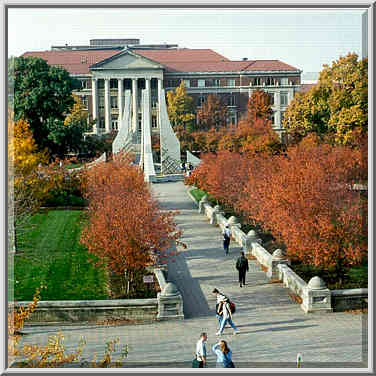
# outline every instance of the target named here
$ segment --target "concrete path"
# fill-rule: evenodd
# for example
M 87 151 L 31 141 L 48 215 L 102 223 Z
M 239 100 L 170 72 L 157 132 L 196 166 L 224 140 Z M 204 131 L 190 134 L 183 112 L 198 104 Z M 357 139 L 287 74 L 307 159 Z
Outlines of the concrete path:
M 259 267 L 252 260 L 244 289 L 239 287 L 235 267 L 235 260 L 239 256 L 240 248 L 235 242 L 230 245 L 230 255 L 224 256 L 219 228 L 209 224 L 205 216 L 199 214 L 196 206 L 188 195 L 182 182 L 153 184 L 153 191 L 160 201 L 163 209 L 178 210 L 177 223 L 184 233 L 181 240 L 188 246 L 186 250 L 180 249 L 175 262 L 170 265 L 168 279 L 176 284 L 184 297 L 185 321 L 164 322 L 131 326 L 102 326 L 28 327 L 24 330 L 30 334 L 23 338 L 23 342 L 45 344 L 48 336 L 60 330 L 64 335 L 67 349 L 72 349 L 83 335 L 86 341 L 84 356 L 90 359 L 93 353 L 103 354 L 104 343 L 110 339 L 120 338 L 121 344 L 129 344 L 129 355 L 126 363 L 127 367 L 156 367 L 171 368 L 190 367 L 199 333 L 203 331 L 208 332 L 208 348 L 218 341 L 216 334 L 215 297 L 210 294 L 214 287 L 230 296 L 238 307 L 233 320 L 241 332 L 234 337 L 232 328 L 226 328 L 221 338 L 226 339 L 233 351 L 233 360 L 238 368 L 295 368 L 297 353 L 303 354 L 303 368 L 367 368 L 367 315 L 345 313 L 305 314 L 300 308 L 288 295 L 288 290 L 280 284 L 270 284 Z M 215 357 L 210 350 L 208 359 L 210 366 L 215 367 Z

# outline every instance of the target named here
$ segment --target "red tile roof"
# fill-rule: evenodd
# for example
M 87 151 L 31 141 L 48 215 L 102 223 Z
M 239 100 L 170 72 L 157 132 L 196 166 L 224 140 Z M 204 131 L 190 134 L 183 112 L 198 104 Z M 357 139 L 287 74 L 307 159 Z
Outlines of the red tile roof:
M 70 74 L 88 74 L 90 66 L 114 55 L 120 52 L 117 48 L 113 50 L 89 50 L 59 51 L 49 51 L 31 52 L 27 52 L 21 56 L 26 57 L 39 57 L 47 61 L 48 65 L 60 66 L 67 70 Z
M 297 71 L 298 69 L 277 60 L 232 61 L 210 49 L 179 49 L 157 50 L 142 50 L 134 49 L 132 52 L 164 65 L 167 72 L 214 72 L 267 71 Z M 31 56 L 40 57 L 48 62 L 49 65 L 61 66 L 72 74 L 88 74 L 90 66 L 117 54 L 123 52 L 116 49 L 111 50 L 83 50 L 26 52 L 23 57 Z

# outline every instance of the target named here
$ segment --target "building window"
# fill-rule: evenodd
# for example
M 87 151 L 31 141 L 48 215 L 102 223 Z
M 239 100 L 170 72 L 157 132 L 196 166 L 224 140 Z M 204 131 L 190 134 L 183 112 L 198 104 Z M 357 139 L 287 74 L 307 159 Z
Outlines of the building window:
M 118 118 L 112 117 L 111 120 L 111 129 L 114 130 L 118 130 Z
M 118 88 L 118 80 L 116 79 L 110 79 L 110 88 L 113 89 Z
M 227 79 L 227 86 L 230 87 L 234 87 L 235 85 L 235 79 Z
M 175 87 L 175 81 L 173 80 L 167 80 L 166 83 L 166 87 L 170 88 L 171 87 Z
M 79 99 L 81 99 L 82 104 L 85 109 L 89 108 L 88 107 L 88 98 L 85 96 L 83 96 Z
M 230 112 L 228 116 L 227 122 L 229 123 L 227 124 L 234 125 L 236 124 L 236 113 L 234 112 Z
M 98 79 L 98 89 L 104 89 L 105 84 L 104 86 L 104 80 L 102 79 Z
M 262 85 L 262 81 L 261 77 L 257 77 L 253 79 L 253 85 L 256 86 L 260 86 Z
M 216 87 L 220 87 L 220 79 L 214 79 L 213 82 L 213 86 Z
M 235 106 L 236 104 L 235 96 L 236 95 L 232 94 L 228 97 L 228 106 Z
M 205 80 L 201 79 L 199 79 L 198 82 L 198 87 L 205 87 Z
M 184 84 L 184 85 L 186 88 L 190 88 L 190 80 L 183 80 Z
M 198 106 L 202 106 L 205 102 L 206 99 L 205 96 L 201 95 L 200 97 L 199 95 L 198 102 Z
M 111 108 L 118 108 L 118 98 L 114 96 L 112 96 L 110 97 L 111 101 Z
M 269 102 L 271 106 L 273 106 L 275 102 L 274 101 L 274 93 L 268 93 L 269 97 Z
M 274 125 L 275 127 L 275 113 L 273 112 L 270 119 L 273 127 Z
M 99 108 L 103 109 L 104 107 L 104 97 L 100 96 L 99 99 Z
M 153 115 L 151 121 L 152 119 L 152 128 L 157 128 L 157 117 Z
M 287 106 L 288 104 L 288 93 L 284 92 L 281 92 L 280 97 L 280 102 L 281 106 Z
M 142 129 L 142 114 L 139 113 L 138 116 L 138 130 L 141 131 Z
M 281 85 L 288 85 L 288 78 L 286 77 L 282 77 L 281 80 Z
M 100 128 L 104 129 L 105 127 L 105 120 L 102 116 L 102 118 L 100 118 L 99 124 L 99 128 Z
M 85 80 L 81 80 L 81 89 L 88 89 L 88 80 L 84 79 Z

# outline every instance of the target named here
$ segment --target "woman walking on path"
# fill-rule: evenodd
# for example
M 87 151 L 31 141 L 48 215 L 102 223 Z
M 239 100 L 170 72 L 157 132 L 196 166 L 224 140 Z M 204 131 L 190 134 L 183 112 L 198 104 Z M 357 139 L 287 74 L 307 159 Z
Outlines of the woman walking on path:
M 235 368 L 234 364 L 233 364 L 231 356 L 232 356 L 232 352 L 230 348 L 228 346 L 226 341 L 222 340 L 216 344 L 212 347 L 212 351 L 216 354 L 217 358 L 216 364 L 216 368 Z
M 215 334 L 217 335 L 221 335 L 226 324 L 227 323 L 229 323 L 234 330 L 234 334 L 236 334 L 239 332 L 232 320 L 232 315 L 229 302 L 228 303 L 228 300 L 220 303 L 221 305 L 222 303 L 222 320 L 221 322 L 219 331 Z

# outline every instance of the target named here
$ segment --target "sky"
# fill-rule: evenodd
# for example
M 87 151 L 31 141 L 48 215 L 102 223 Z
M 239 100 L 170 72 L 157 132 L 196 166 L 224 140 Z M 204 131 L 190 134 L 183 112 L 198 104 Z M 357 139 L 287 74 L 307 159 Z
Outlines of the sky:
M 72 8 L 58 9 L 38 8 L 32 9 L 10 8 L 8 22 L 8 56 L 19 56 L 27 51 L 49 50 L 52 45 L 88 45 L 90 39 L 103 38 L 138 38 L 144 44 L 158 44 L 162 43 L 175 44 L 187 48 L 210 48 L 232 60 L 240 60 L 246 57 L 250 60 L 261 59 L 280 60 L 303 71 L 303 75 L 308 72 L 319 72 L 324 64 L 328 64 L 349 52 L 354 52 L 361 56 L 362 36 L 362 14 L 364 10 L 357 9 L 311 10 L 301 9 L 291 10 L 287 9 L 277 10 L 245 9 L 146 9 L 135 9 L 117 8 L 106 9 Z

